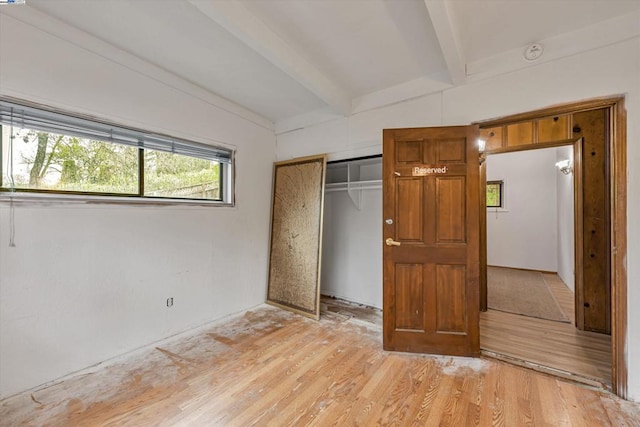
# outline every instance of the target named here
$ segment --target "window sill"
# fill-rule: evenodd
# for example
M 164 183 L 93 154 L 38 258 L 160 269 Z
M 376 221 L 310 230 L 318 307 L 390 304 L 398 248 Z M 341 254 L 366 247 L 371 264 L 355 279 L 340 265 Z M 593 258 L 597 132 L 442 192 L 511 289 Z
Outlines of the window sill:
M 508 213 L 509 211 L 508 209 L 502 208 L 497 208 L 487 207 L 487 213 Z
M 68 194 L 54 194 L 38 193 L 16 192 L 0 192 L 0 205 L 12 203 L 15 204 L 45 204 L 49 205 L 60 204 L 108 205 L 150 206 L 162 207 L 167 206 L 189 206 L 212 207 L 234 207 L 234 203 L 228 203 L 210 200 L 177 199 L 150 198 L 118 196 L 100 196 Z

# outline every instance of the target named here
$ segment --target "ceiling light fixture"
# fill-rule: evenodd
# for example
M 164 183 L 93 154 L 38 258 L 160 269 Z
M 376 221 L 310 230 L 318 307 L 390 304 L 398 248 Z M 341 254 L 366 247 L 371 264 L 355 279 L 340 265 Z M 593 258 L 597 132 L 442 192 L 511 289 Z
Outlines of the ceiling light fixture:
M 532 61 L 536 60 L 542 56 L 544 49 L 542 45 L 538 43 L 535 43 L 528 46 L 524 52 L 524 58 L 528 61 Z

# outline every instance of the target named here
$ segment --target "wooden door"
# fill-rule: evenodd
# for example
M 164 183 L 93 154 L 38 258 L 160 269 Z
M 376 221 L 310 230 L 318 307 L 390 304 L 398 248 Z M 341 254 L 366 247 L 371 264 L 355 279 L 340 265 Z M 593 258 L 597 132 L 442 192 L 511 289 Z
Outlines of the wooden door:
M 387 350 L 470 356 L 479 354 L 479 158 L 477 144 L 478 126 L 401 129 L 383 130 L 383 346 Z

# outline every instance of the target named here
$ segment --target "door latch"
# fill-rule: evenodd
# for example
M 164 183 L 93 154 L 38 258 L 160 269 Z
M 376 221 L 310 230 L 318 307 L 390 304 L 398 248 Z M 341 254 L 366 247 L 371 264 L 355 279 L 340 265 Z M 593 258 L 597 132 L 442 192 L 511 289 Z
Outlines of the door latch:
M 395 241 L 395 240 L 391 238 L 387 238 L 385 241 L 385 244 L 388 246 L 400 246 L 401 244 L 401 242 Z

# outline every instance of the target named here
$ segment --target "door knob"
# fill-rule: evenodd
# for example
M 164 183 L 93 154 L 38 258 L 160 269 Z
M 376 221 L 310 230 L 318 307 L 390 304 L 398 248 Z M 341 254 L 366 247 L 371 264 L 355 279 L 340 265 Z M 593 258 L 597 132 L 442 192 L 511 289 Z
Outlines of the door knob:
M 388 246 L 400 246 L 401 244 L 401 242 L 398 242 L 392 239 L 393 238 L 388 238 L 385 240 L 385 244 Z

